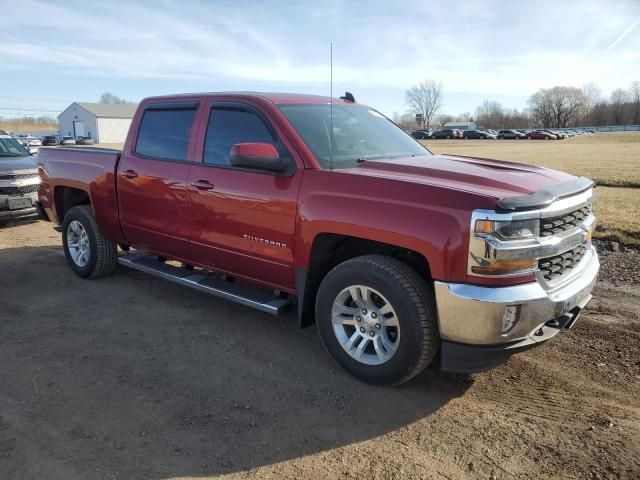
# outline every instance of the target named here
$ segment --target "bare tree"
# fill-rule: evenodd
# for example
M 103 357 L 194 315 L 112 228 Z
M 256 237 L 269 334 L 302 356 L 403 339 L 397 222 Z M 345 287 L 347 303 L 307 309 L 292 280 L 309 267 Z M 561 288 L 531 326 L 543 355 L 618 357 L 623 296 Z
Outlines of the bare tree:
M 109 92 L 105 92 L 100 96 L 99 103 L 108 104 L 135 104 L 135 102 L 132 102 L 121 98 Z
M 611 116 L 612 123 L 616 125 L 620 125 L 624 123 L 625 119 L 625 104 L 630 101 L 630 97 L 629 92 L 623 89 L 617 89 L 612 92 L 610 96 Z
M 442 105 L 442 84 L 431 79 L 425 79 L 425 80 L 406 91 L 405 95 L 406 103 L 410 107 L 411 111 L 422 116 L 423 128 L 429 128 L 434 117 L 440 109 Z
M 583 112 L 583 119 L 584 123 L 593 122 L 592 115 L 594 107 L 602 100 L 602 94 L 600 89 L 594 82 L 590 82 L 583 85 L 582 90 L 583 95 L 584 99 Z
M 640 125 L 640 81 L 637 80 L 632 83 L 630 87 L 631 99 L 633 103 L 633 125 Z
M 415 120 L 415 115 L 408 113 L 401 114 L 397 112 L 393 112 L 392 117 L 392 121 L 401 128 L 407 131 L 412 130 L 419 128 L 419 126 Z
M 532 114 L 536 120 L 544 126 L 556 128 L 565 128 L 570 125 L 575 124 L 582 113 L 584 105 L 584 94 L 580 89 L 573 87 L 567 87 L 557 86 L 550 89 L 541 89 L 529 98 L 529 103 Z
M 442 114 L 437 117 L 437 122 L 441 125 L 439 126 L 443 127 L 448 123 L 453 121 L 454 119 L 453 115 L 447 114 Z
M 476 115 L 477 123 L 482 125 L 485 128 L 505 128 L 505 112 L 503 107 L 499 102 L 487 100 L 485 99 L 481 105 L 476 108 Z

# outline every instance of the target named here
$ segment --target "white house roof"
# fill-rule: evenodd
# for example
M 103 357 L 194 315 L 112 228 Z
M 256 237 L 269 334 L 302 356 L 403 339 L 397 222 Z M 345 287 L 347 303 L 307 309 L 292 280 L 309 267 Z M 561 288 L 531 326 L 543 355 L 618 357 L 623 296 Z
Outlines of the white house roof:
M 97 103 L 75 102 L 67 108 L 69 108 L 74 105 L 77 105 L 92 113 L 97 117 L 110 118 L 132 118 L 138 105 L 126 104 L 111 104 Z

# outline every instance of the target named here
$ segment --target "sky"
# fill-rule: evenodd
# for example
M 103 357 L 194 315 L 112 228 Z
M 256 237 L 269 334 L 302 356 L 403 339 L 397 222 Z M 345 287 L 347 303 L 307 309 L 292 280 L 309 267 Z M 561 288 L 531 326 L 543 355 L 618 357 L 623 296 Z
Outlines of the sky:
M 74 101 L 95 101 L 106 91 L 136 102 L 147 96 L 174 93 L 241 90 L 330 94 L 330 45 L 333 41 L 333 96 L 349 91 L 360 101 L 389 114 L 407 111 L 404 95 L 406 89 L 428 77 L 443 83 L 444 99 L 443 111 L 452 114 L 471 112 L 485 99 L 495 100 L 510 108 L 524 108 L 530 95 L 541 88 L 563 85 L 579 87 L 593 81 L 607 94 L 640 79 L 640 0 L 512 1 L 493 0 L 345 1 L 234 1 L 174 0 L 136 2 L 75 0 L 56 1 L 0 0 L 2 15 L 0 77 L 0 116 L 18 113 L 56 115 Z

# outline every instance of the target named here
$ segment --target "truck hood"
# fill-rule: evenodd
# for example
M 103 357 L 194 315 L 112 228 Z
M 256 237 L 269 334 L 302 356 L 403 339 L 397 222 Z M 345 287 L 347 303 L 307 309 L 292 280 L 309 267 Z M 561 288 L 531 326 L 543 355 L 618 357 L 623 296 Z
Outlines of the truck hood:
M 37 172 L 38 165 L 37 162 L 37 158 L 34 156 L 28 156 L 24 157 L 0 157 L 0 173 L 11 173 L 16 171 L 27 170 L 33 170 Z
M 346 169 L 341 171 L 355 174 L 387 178 L 402 181 L 432 185 L 475 193 L 486 196 L 491 196 L 499 200 L 504 198 L 530 194 L 576 178 L 572 175 L 541 167 L 512 162 L 481 158 L 446 155 L 431 155 L 433 156 L 409 157 L 364 161 L 354 168 Z

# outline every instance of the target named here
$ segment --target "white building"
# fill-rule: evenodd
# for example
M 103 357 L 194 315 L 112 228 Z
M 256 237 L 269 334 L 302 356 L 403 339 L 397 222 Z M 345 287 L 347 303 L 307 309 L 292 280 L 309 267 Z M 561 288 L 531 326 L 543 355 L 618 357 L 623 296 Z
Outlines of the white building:
M 120 104 L 84 103 L 74 102 L 58 116 L 59 133 L 64 136 L 76 137 L 81 136 L 94 138 L 95 143 L 124 143 L 131 122 L 136 109 L 136 105 Z
M 456 129 L 464 131 L 465 130 L 476 130 L 477 128 L 476 123 L 474 122 L 449 122 L 444 125 L 444 128 L 451 129 Z

